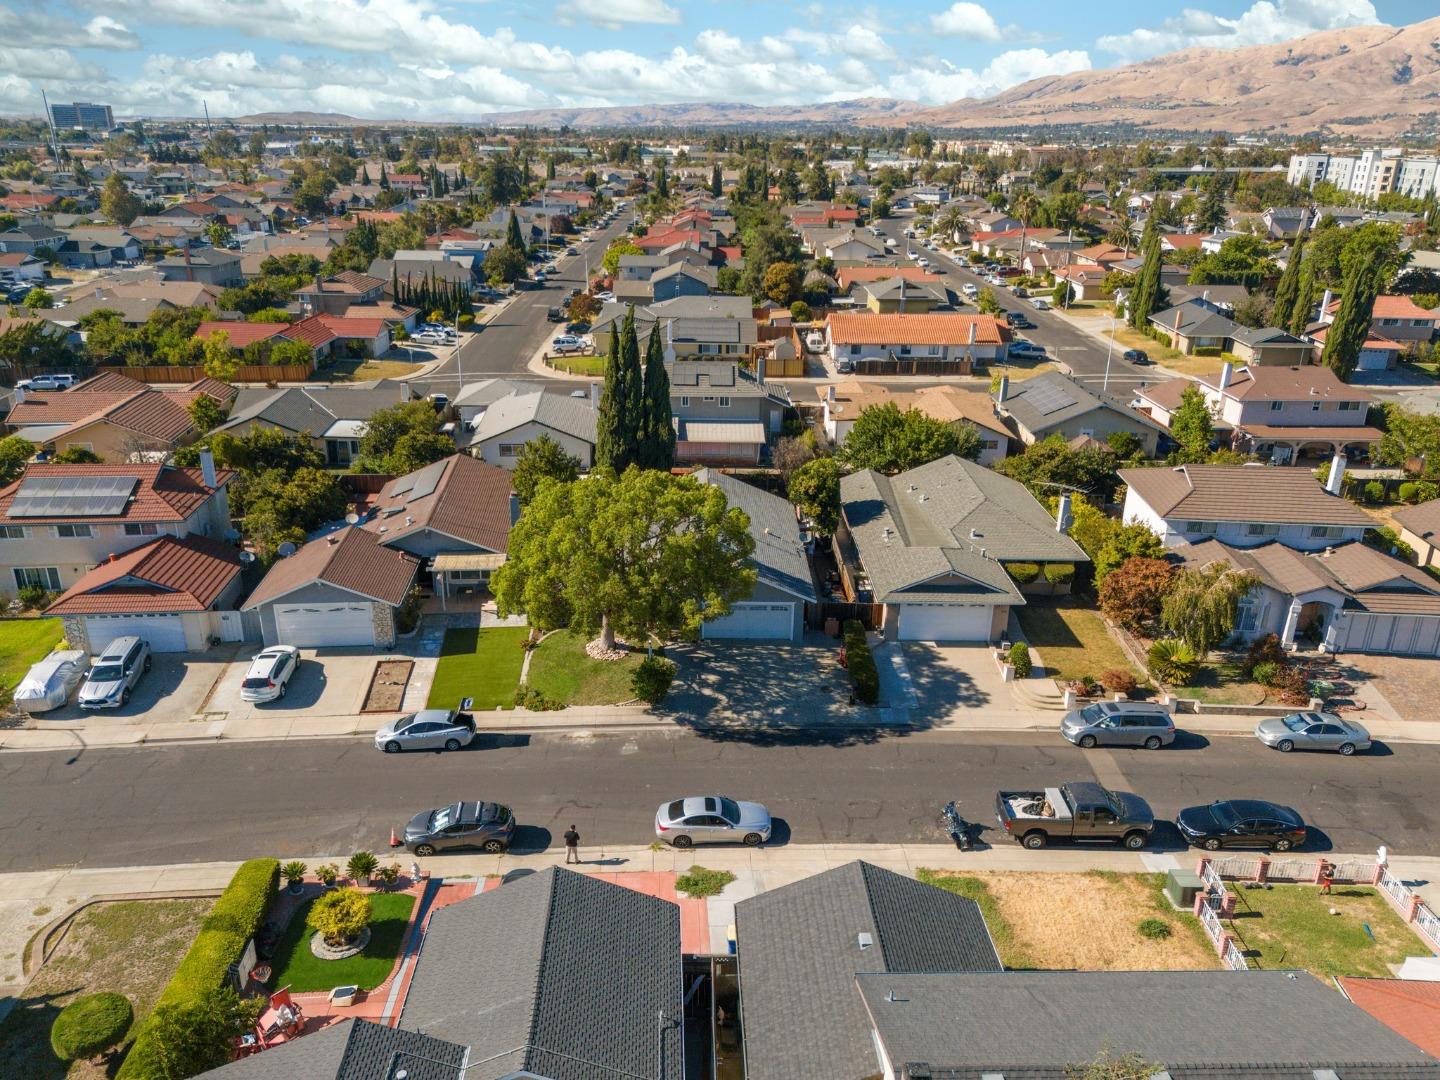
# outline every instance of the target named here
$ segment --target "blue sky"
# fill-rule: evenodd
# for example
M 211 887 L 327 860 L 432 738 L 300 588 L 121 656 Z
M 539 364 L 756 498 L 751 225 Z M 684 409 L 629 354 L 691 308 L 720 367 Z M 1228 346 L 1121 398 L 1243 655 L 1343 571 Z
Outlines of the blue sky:
M 1115 66 L 1195 45 L 1229 48 L 1285 40 L 1318 30 L 1369 23 L 1400 25 L 1435 15 L 1435 0 L 1192 0 L 1193 4 L 1091 0 L 919 0 L 913 3 L 769 3 L 757 0 L 148 0 L 0 0 L 0 114 L 38 114 L 41 87 L 55 100 L 109 101 L 122 114 L 198 115 L 205 100 L 213 116 L 295 109 L 340 112 L 367 118 L 468 119 L 487 112 L 537 107 L 723 100 L 782 105 L 880 95 L 936 103 L 995 93 L 1036 76 Z

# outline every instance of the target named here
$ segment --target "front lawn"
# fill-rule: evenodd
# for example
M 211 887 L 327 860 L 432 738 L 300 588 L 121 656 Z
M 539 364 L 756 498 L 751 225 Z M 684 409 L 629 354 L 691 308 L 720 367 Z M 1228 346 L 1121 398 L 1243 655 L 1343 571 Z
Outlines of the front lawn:
M 644 658 L 643 652 L 635 652 L 618 661 L 596 661 L 585 653 L 588 636 L 566 630 L 550 634 L 533 651 L 527 677 L 527 685 L 558 705 L 602 705 L 619 703 L 635 698 L 630 683 L 633 670 Z
M 1429 951 L 1373 887 L 1335 886 L 1332 896 L 1321 895 L 1317 887 L 1300 885 L 1276 885 L 1268 889 L 1246 889 L 1236 883 L 1229 886 L 1239 899 L 1230 928 L 1251 966 L 1266 969 L 1305 968 L 1326 981 L 1335 976 L 1394 977 L 1390 966 L 1401 963 L 1406 956 L 1423 954 Z M 1332 906 L 1339 914 L 1330 915 Z
M 493 627 L 484 629 L 451 629 L 446 631 L 427 702 L 429 708 L 457 708 L 464 697 L 471 697 L 476 711 L 512 707 L 525 656 L 522 643 L 530 631 L 525 627 Z
M 1110 632 L 1099 614 L 1074 597 L 1030 597 L 1026 606 L 1014 610 L 1028 643 L 1039 652 L 1047 677 L 1065 681 L 1077 680 L 1087 675 L 1097 679 L 1108 670 L 1128 670 L 1143 682 L 1144 674 L 1136 670 Z
M 1242 664 L 1238 661 L 1221 661 L 1207 664 L 1198 671 L 1190 686 L 1171 688 L 1177 697 L 1195 699 L 1208 704 L 1222 704 L 1253 705 L 1263 703 L 1266 697 L 1266 688 L 1244 676 Z
M 550 366 L 556 370 L 569 374 L 592 375 L 604 375 L 607 358 L 602 356 L 586 356 L 566 355 L 553 357 L 549 361 Z
M 360 954 L 341 960 L 321 960 L 311 952 L 310 939 L 315 931 L 307 923 L 313 900 L 307 902 L 293 915 L 275 954 L 275 974 L 270 986 L 275 989 L 289 987 L 293 992 L 326 991 L 339 986 L 356 985 L 365 990 L 373 989 L 387 978 L 399 956 L 416 898 L 409 893 L 372 893 L 371 940 Z
M 57 646 L 63 636 L 63 622 L 57 618 L 11 619 L 0 622 L 0 687 L 7 691 L 13 689 L 31 666 L 43 658 Z

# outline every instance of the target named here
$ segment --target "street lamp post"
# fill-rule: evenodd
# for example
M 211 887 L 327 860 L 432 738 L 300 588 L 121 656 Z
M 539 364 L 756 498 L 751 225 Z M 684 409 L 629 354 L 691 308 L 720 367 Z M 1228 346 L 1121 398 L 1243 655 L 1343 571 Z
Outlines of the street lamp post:
M 1111 316 L 1111 333 L 1108 340 L 1104 379 L 1102 385 L 1104 391 L 1108 392 L 1108 380 L 1110 376 L 1111 358 L 1112 358 L 1115 335 L 1117 331 L 1116 318 L 1112 307 Z

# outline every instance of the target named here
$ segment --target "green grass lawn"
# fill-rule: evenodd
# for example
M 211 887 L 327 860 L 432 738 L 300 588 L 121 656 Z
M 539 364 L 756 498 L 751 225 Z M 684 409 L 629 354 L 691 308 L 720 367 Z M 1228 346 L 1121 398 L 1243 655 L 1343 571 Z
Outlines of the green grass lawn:
M 1277 885 L 1267 890 L 1231 887 L 1240 899 L 1232 927 L 1251 966 L 1265 969 L 1305 968 L 1325 980 L 1333 976 L 1393 977 L 1389 964 L 1399 964 L 1407 955 L 1419 955 L 1429 951 L 1372 887 L 1336 886 L 1331 896 L 1323 896 L 1315 886 Z M 1331 907 L 1337 908 L 1339 915 L 1328 914 Z
M 1144 674 L 1136 670 L 1109 631 L 1099 614 L 1082 601 L 1072 597 L 1030 597 L 1026 607 L 1014 609 L 1029 644 L 1040 652 L 1047 677 L 1068 681 L 1088 675 L 1098 679 L 1102 673 L 1112 670 L 1129 670 L 1143 682 Z
M 1176 688 L 1174 692 L 1178 697 L 1195 699 L 1208 704 L 1234 704 L 1251 705 L 1263 703 L 1266 696 L 1266 688 L 1251 681 L 1242 673 L 1242 665 L 1238 662 L 1224 661 L 1203 666 L 1189 686 Z
M 607 358 L 602 356 L 583 356 L 568 355 L 553 357 L 550 362 L 552 367 L 557 370 L 571 374 L 596 375 L 603 375 Z
M 415 897 L 407 893 L 374 893 L 369 895 L 372 903 L 371 940 L 360 954 L 341 960 L 321 960 L 311 953 L 310 939 L 314 932 L 307 922 L 312 901 L 307 902 L 293 916 L 275 953 L 275 975 L 270 985 L 275 989 L 289 987 L 293 992 L 327 991 L 335 987 L 354 984 L 366 990 L 375 988 L 389 975 L 402 948 Z
M 634 695 L 630 685 L 631 674 L 643 658 L 644 653 L 633 653 L 620 661 L 595 661 L 584 652 L 587 635 L 562 630 L 545 638 L 533 651 L 526 683 L 547 698 L 564 705 L 596 705 L 613 704 L 633 699 Z
M 473 697 L 473 707 L 478 710 L 512 707 L 525 655 L 521 644 L 530 631 L 524 627 L 494 627 L 483 629 L 451 629 L 446 632 L 427 703 L 430 708 L 456 708 L 464 697 Z
M 42 659 L 57 646 L 63 635 L 62 621 L 57 618 L 42 619 L 16 619 L 0 622 L 0 686 L 7 690 L 12 689 L 24 675 L 30 666 Z

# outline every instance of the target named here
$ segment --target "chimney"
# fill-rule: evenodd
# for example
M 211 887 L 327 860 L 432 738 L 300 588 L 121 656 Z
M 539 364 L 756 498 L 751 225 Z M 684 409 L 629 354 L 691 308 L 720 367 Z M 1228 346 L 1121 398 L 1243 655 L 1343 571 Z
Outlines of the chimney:
M 14 403 L 17 404 L 23 403 L 26 399 L 26 389 L 22 386 L 17 385 L 14 389 Z
M 1347 464 L 1347 459 L 1345 455 L 1337 452 L 1332 459 L 1329 472 L 1324 487 L 1326 492 L 1336 496 L 1340 495 L 1343 484 L 1343 480 Z
M 194 281 L 194 275 L 191 266 L 191 258 L 189 238 L 187 238 L 182 248 L 185 271 L 185 280 L 192 282 Z
M 591 382 L 589 398 L 591 409 L 598 412 L 600 400 L 600 392 L 601 388 L 599 382 Z
M 1057 509 L 1056 528 L 1058 532 L 1067 533 L 1073 522 L 1073 516 L 1071 510 L 1071 496 L 1063 493 L 1060 497 Z
M 203 482 L 207 487 L 214 488 L 218 486 L 218 481 L 214 457 L 212 451 L 207 448 L 200 451 L 199 458 Z
M 1008 376 L 1001 375 L 997 395 L 997 403 L 1002 403 L 1008 398 L 1009 380 Z
M 1222 392 L 1228 388 L 1232 380 L 1234 372 L 1234 368 L 1232 363 L 1227 361 L 1223 364 L 1218 387 Z
M 1326 322 L 1330 321 L 1326 313 L 1332 301 L 1333 293 L 1331 289 L 1327 288 L 1324 293 L 1321 302 L 1319 316 L 1319 321 Z

